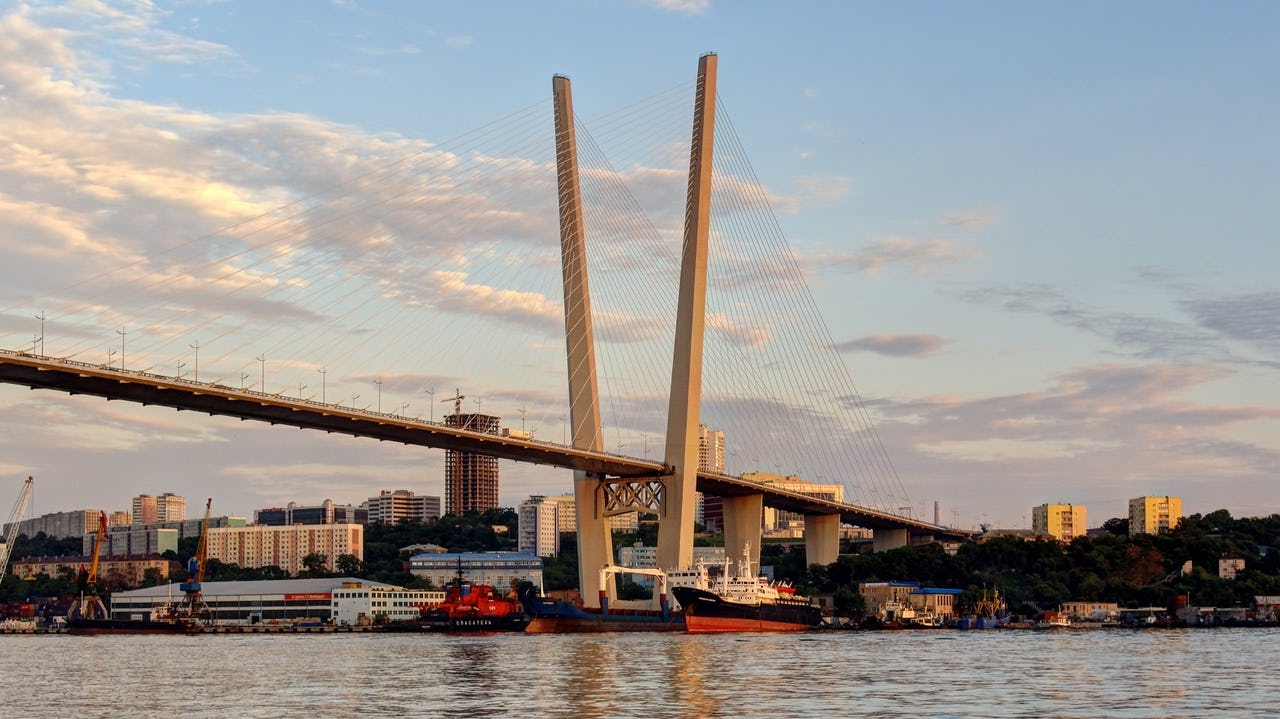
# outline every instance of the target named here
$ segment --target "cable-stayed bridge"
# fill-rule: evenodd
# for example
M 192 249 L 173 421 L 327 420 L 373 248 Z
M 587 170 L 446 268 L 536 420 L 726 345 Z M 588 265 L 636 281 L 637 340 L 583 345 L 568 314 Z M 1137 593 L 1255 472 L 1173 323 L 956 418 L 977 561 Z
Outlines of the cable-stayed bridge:
M 790 251 L 714 90 L 715 57 L 707 56 L 695 85 L 670 90 L 594 122 L 589 135 L 573 113 L 567 78 L 556 78 L 553 99 L 439 145 L 390 140 L 363 159 L 320 144 L 291 157 L 324 155 L 328 174 L 299 171 L 287 189 L 273 163 L 283 150 L 245 137 L 210 138 L 238 152 L 238 172 L 256 182 L 209 181 L 200 188 L 196 229 L 165 240 L 118 233 L 110 203 L 91 217 L 103 236 L 82 236 L 75 255 L 49 277 L 33 265 L 31 297 L 8 302 L 0 320 L 6 333 L 35 313 L 40 331 L 0 354 L 0 381 L 539 463 L 574 470 L 584 568 L 610 561 L 606 517 L 627 510 L 657 511 L 663 518 L 659 550 L 666 566 L 688 565 L 694 488 L 726 498 L 726 545 L 758 545 L 761 506 L 803 512 L 811 561 L 833 560 L 839 521 L 875 528 L 879 547 L 905 543 L 909 532 L 938 536 L 962 533 L 911 518 L 902 484 L 821 318 L 801 264 Z M 700 471 L 696 434 L 699 424 L 724 430 L 729 453 L 809 479 L 843 484 L 848 503 L 828 502 L 735 478 L 730 461 Z M 491 413 L 562 425 L 561 443 L 477 433 L 435 422 L 436 387 L 467 386 L 478 415 L 483 397 Z M 692 88 L 695 133 L 681 142 L 664 130 L 686 122 Z M 594 597 L 595 569 L 583 572 L 583 595 Z M 431 421 L 421 421 L 422 397 L 429 397 Z M 650 436 L 663 461 L 648 460 Z M 606 155 L 600 147 L 610 138 L 619 149 Z

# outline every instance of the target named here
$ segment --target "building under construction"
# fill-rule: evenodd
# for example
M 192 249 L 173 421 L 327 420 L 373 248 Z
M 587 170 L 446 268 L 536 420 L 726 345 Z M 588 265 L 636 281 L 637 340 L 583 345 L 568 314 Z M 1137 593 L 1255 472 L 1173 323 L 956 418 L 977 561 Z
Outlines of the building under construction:
M 459 515 L 472 510 L 481 512 L 499 507 L 499 479 L 498 458 L 489 456 L 447 449 L 445 461 L 445 509 L 447 513 Z M 475 413 L 466 414 L 456 412 L 443 418 L 446 426 L 490 434 L 498 434 L 500 417 Z

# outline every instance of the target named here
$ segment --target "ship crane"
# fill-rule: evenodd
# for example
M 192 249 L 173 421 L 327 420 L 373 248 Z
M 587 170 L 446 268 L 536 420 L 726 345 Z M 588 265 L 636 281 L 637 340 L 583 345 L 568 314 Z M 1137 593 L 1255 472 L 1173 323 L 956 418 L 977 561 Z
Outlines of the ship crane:
M 107 525 L 107 518 L 105 512 L 100 512 L 100 520 L 93 546 L 93 554 L 87 569 L 82 569 L 80 575 L 80 596 L 72 602 L 68 609 L 67 614 L 68 619 L 107 619 L 108 613 L 97 593 L 97 576 L 102 547 L 104 543 Z
M 29 476 L 26 480 L 22 491 L 10 515 L 3 543 L 0 547 L 0 582 L 1 584 L 6 573 L 12 548 L 18 534 L 21 517 L 25 510 L 33 490 L 33 478 Z
M 188 579 L 179 586 L 185 597 L 177 614 L 207 623 L 211 622 L 211 612 L 202 597 L 202 583 L 206 565 L 207 555 L 208 528 L 212 499 L 208 498 L 206 505 L 206 509 L 202 523 L 196 553 L 188 560 Z

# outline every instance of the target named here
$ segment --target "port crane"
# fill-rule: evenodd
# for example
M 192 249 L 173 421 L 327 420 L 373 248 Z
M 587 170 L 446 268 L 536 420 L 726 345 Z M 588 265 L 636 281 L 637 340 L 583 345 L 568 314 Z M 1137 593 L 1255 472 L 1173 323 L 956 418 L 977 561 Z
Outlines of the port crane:
M 33 478 L 29 476 L 26 480 L 22 491 L 9 517 L 3 545 L 0 545 L 0 582 L 1 584 L 6 573 L 12 548 L 17 536 L 22 515 L 25 510 L 33 490 Z
M 202 598 L 202 585 L 207 559 L 208 528 L 212 499 L 208 497 L 196 552 L 188 561 L 187 579 L 178 586 L 184 594 L 181 606 L 175 612 L 178 616 L 194 619 L 206 624 L 210 623 L 212 612 Z
M 106 619 L 109 615 L 97 592 L 97 577 L 102 547 L 104 543 L 107 526 L 107 518 L 105 512 L 100 512 L 100 520 L 93 546 L 93 554 L 88 568 L 81 570 L 79 581 L 80 585 L 80 596 L 72 602 L 67 611 L 67 619 Z

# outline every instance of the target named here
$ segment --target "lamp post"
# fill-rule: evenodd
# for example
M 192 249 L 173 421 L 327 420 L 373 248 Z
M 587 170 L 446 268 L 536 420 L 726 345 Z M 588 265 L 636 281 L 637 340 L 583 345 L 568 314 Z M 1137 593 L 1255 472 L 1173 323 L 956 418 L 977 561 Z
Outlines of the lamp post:
M 106 364 L 107 368 L 113 368 L 113 358 L 117 351 L 114 347 L 109 347 L 108 360 Z
M 116 332 L 122 336 L 120 352 L 121 360 L 121 370 L 125 370 L 125 340 L 128 333 L 126 327 L 121 328 Z
M 381 403 L 382 385 L 383 383 L 380 376 L 373 381 L 376 386 L 377 384 L 377 412 L 381 414 Z
M 430 397 L 431 404 L 430 415 L 430 421 L 434 423 L 434 396 L 435 392 L 433 388 L 426 390 L 426 392 Z
M 241 381 L 241 389 L 244 390 L 245 388 L 245 380 L 249 377 L 249 373 L 242 371 L 240 379 Z
M 193 379 L 197 382 L 199 381 L 198 374 L 198 362 L 200 345 L 198 339 L 194 344 L 188 345 L 195 350 L 195 356 L 193 370 Z
M 327 394 L 326 390 L 327 386 L 327 368 L 324 366 L 316 370 L 322 375 L 322 403 L 327 403 Z
M 182 370 L 185 365 L 184 361 L 177 361 L 177 378 L 180 379 L 182 378 Z
M 298 397 L 300 401 L 302 398 L 302 392 L 307 386 L 299 379 L 298 386 Z
M 260 376 L 260 391 L 265 394 L 266 393 L 265 380 L 265 362 L 266 358 L 264 353 L 255 358 L 260 362 L 260 367 L 261 371 Z
M 562 424 L 562 445 L 567 445 L 567 420 L 566 416 L 562 415 L 558 417 Z
M 40 320 L 40 329 L 39 342 L 40 350 L 39 354 L 43 356 L 44 354 L 45 321 L 47 319 L 46 314 L 42 309 L 40 314 L 35 316 L 36 319 Z M 34 351 L 34 342 L 33 344 L 33 353 Z
M 361 396 L 357 393 L 353 393 L 352 396 L 352 410 L 355 410 L 356 406 L 356 400 Z

